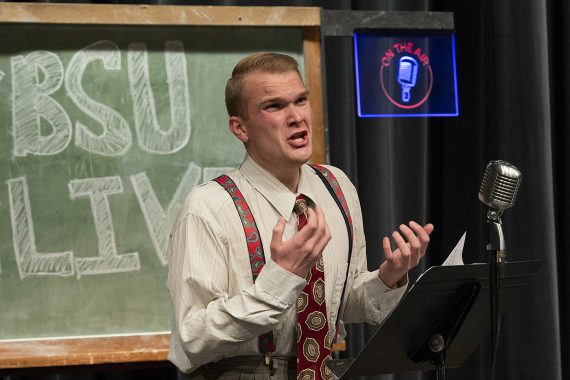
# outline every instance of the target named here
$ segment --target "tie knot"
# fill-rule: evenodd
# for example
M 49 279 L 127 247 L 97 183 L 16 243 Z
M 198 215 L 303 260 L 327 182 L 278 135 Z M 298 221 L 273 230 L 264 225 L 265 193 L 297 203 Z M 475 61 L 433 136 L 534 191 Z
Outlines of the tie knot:
M 309 207 L 308 202 L 308 198 L 303 194 L 299 194 L 296 198 L 294 207 L 294 211 L 298 216 L 302 213 L 306 215 L 304 216 L 308 216 L 308 209 Z
M 295 212 L 298 218 L 298 230 L 302 229 L 308 222 L 308 208 L 314 208 L 314 202 L 309 198 L 302 194 L 299 194 L 296 199 L 293 211 Z

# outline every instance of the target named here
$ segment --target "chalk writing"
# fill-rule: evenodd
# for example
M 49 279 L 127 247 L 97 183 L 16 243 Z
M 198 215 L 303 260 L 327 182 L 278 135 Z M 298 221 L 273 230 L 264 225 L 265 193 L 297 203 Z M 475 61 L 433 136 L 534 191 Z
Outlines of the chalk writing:
M 201 169 L 191 161 L 170 203 L 165 211 L 160 204 L 145 172 L 131 176 L 131 181 L 149 231 L 151 239 L 157 255 L 163 265 L 167 264 L 166 250 L 170 229 L 180 205 L 189 191 L 199 182 L 201 175 Z
M 112 177 L 94 178 L 70 181 L 69 185 L 70 197 L 74 199 L 82 197 L 89 197 L 97 234 L 99 257 L 75 258 L 75 263 L 78 277 L 84 274 L 96 274 L 120 272 L 126 272 L 140 269 L 139 257 L 137 252 L 129 253 L 118 255 L 115 241 L 115 237 L 111 213 L 107 196 L 113 194 L 123 193 L 121 178 L 117 176 Z
M 120 52 L 118 46 L 112 41 L 97 41 L 74 54 L 67 69 L 65 80 L 65 87 L 69 96 L 80 109 L 99 123 L 103 131 L 99 134 L 94 133 L 85 125 L 78 121 L 76 123 L 75 141 L 76 145 L 88 151 L 106 156 L 113 156 L 122 155 L 130 148 L 132 141 L 132 135 L 127 121 L 115 110 L 90 98 L 83 88 L 81 81 L 86 68 L 89 63 L 99 60 L 103 62 L 105 69 L 110 70 L 121 70 Z
M 190 137 L 191 128 L 190 121 L 190 101 L 186 68 L 186 61 L 182 43 L 177 41 L 167 41 L 165 51 L 166 71 L 169 88 L 171 127 L 166 131 L 160 128 L 157 119 L 155 102 L 149 79 L 148 60 L 145 44 L 129 44 L 128 59 L 128 68 L 130 92 L 133 99 L 133 112 L 138 141 L 141 148 L 149 153 L 166 154 L 175 153 L 186 145 Z
M 73 252 L 41 253 L 37 251 L 35 240 L 35 236 L 30 205 L 27 181 L 22 177 L 8 180 L 10 212 L 12 229 L 12 235 L 14 248 L 19 274 L 21 279 L 31 276 L 51 275 L 64 276 L 70 276 L 74 274 L 74 269 L 72 260 L 73 256 Z
M 8 192 L 13 252 L 20 280 L 32 277 L 74 277 L 78 280 L 86 276 L 141 271 L 141 254 L 155 255 L 162 267 L 167 264 L 167 246 L 171 226 L 184 199 L 194 186 L 229 171 L 231 167 L 201 166 L 191 158 L 201 159 L 201 148 L 191 143 L 192 132 L 196 136 L 212 133 L 199 128 L 192 130 L 190 87 L 186 54 L 183 42 L 176 40 L 164 41 L 163 61 L 156 52 L 150 53 L 146 43 L 131 41 L 123 51 L 115 41 L 95 39 L 78 50 L 53 52 L 46 50 L 22 50 L 8 58 L 0 73 L 1 92 L 10 87 L 11 95 L 4 97 L 6 110 L 3 115 L 11 115 L 10 132 L 0 136 L 11 140 L 12 149 L 2 150 L 11 155 L 11 162 L 6 162 L 10 178 L 6 182 Z M 35 235 L 32 204 L 36 207 L 35 193 L 42 185 L 42 181 L 62 181 L 70 193 L 57 206 L 65 210 L 78 210 L 54 217 L 54 228 L 66 230 L 65 223 L 75 223 L 69 219 L 81 214 L 94 222 L 76 229 L 74 225 L 69 231 L 78 231 L 78 235 L 63 242 L 72 246 L 55 249 L 37 247 L 36 239 L 44 246 L 43 235 Z M 145 233 L 153 244 L 147 251 L 143 242 L 137 249 L 121 249 L 117 241 L 132 245 L 131 239 L 117 234 L 132 227 L 115 229 L 112 213 L 128 212 L 130 218 L 138 214 L 122 206 L 131 202 L 133 192 L 146 227 Z M 160 202 L 157 193 L 163 184 L 152 182 L 144 168 L 159 164 L 168 174 L 172 170 L 176 186 L 168 202 Z M 219 146 L 208 150 L 216 162 L 229 163 L 224 141 Z M 55 205 L 38 202 L 38 230 L 45 227 L 46 213 Z M 166 83 L 152 76 L 158 70 L 155 66 L 163 67 L 166 76 L 157 75 Z M 124 202 L 118 209 L 112 210 L 116 198 Z M 77 244 L 84 237 L 97 243 Z M 212 128 L 225 128 L 222 123 L 213 121 Z M 39 159 L 33 156 L 57 156 L 51 160 Z M 126 192 L 122 189 L 124 182 L 133 187 Z M 164 156 L 173 155 L 172 163 Z M 66 151 L 73 144 L 77 149 Z M 4 69 L 9 66 L 11 77 Z M 29 200 L 31 191 L 35 202 Z
M 63 81 L 63 66 L 57 54 L 45 51 L 37 51 L 24 56 L 16 56 L 11 59 L 12 79 L 12 114 L 13 122 L 12 127 L 14 142 L 14 156 L 24 156 L 28 154 L 41 155 L 54 155 L 65 149 L 71 139 L 72 131 L 72 125 L 68 115 L 60 104 L 50 97 L 61 85 Z M 52 128 L 51 134 L 41 135 L 41 120 L 47 122 Z M 43 81 L 39 78 L 42 73 Z
M 84 89 L 82 83 L 87 66 L 100 60 L 105 70 L 121 71 L 121 53 L 116 43 L 109 41 L 97 41 L 76 52 L 72 57 L 65 72 L 61 59 L 54 53 L 47 51 L 35 51 L 24 56 L 20 55 L 11 58 L 12 79 L 12 128 L 14 139 L 14 156 L 21 157 L 28 155 L 54 155 L 60 153 L 69 145 L 73 131 L 72 123 L 65 109 L 52 96 L 63 84 L 69 98 L 76 104 L 78 108 L 95 121 L 96 126 L 88 126 L 79 121 L 75 121 L 75 144 L 88 152 L 110 157 L 124 155 L 132 146 L 132 132 L 126 119 L 116 110 L 92 98 Z M 151 86 L 147 49 L 144 43 L 130 43 L 127 55 L 128 65 L 129 91 L 133 101 L 133 117 L 139 145 L 144 151 L 156 154 L 171 154 L 177 152 L 187 145 L 191 132 L 191 111 L 186 59 L 183 44 L 179 41 L 165 41 L 165 63 L 170 104 L 170 128 L 161 128 L 157 119 L 156 104 Z M 42 133 L 42 121 L 51 126 L 51 134 Z M 0 79 L 5 74 L 0 72 Z
M 32 276 L 71 276 L 76 275 L 79 280 L 82 276 L 135 271 L 140 269 L 139 253 L 135 252 L 119 254 L 117 250 L 112 214 L 108 199 L 109 196 L 123 193 L 122 179 L 117 176 L 96 178 L 78 179 L 69 181 L 68 186 L 71 200 L 89 198 L 97 239 L 98 255 L 91 257 L 79 257 L 71 251 L 48 253 L 37 252 L 27 181 L 25 176 L 8 180 L 10 211 L 14 251 L 21 279 Z M 197 183 L 207 181 L 223 173 L 230 171 L 232 167 L 209 167 L 201 168 L 193 162 L 190 162 L 167 207 L 163 208 L 145 171 L 130 177 L 131 182 L 146 223 L 156 254 L 163 266 L 167 264 L 167 246 L 170 230 L 179 209 L 186 196 Z

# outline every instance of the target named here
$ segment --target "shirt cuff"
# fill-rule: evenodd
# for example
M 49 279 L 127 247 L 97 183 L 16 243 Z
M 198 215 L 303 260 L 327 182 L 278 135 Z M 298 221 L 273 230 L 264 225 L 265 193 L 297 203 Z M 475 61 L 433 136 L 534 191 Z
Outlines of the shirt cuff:
M 371 299 L 375 299 L 376 307 L 374 308 L 377 312 L 380 311 L 380 313 L 374 313 L 373 319 L 382 320 L 395 308 L 407 289 L 408 279 L 407 275 L 402 278 L 393 288 L 388 287 L 378 276 L 378 270 L 369 273 L 370 277 L 368 283 L 368 292 L 377 296 Z
M 255 282 L 256 286 L 262 291 L 268 294 L 288 306 L 294 304 L 297 298 L 298 292 L 302 290 L 306 284 L 306 280 L 284 269 L 273 261 L 268 260 L 261 271 Z
M 393 290 L 398 289 L 402 287 L 407 286 L 408 282 L 408 276 L 407 274 L 405 275 L 392 287 L 387 286 L 383 280 L 379 277 L 378 273 L 376 273 L 379 280 L 382 285 L 384 285 L 384 289 L 391 290 Z

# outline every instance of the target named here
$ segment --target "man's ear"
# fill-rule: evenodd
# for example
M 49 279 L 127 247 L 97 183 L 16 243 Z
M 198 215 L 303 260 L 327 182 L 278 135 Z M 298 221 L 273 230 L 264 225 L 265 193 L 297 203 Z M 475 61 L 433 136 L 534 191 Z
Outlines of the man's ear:
M 237 116 L 231 116 L 229 119 L 229 129 L 232 134 L 241 141 L 241 142 L 246 143 L 249 139 L 246 128 L 241 117 Z

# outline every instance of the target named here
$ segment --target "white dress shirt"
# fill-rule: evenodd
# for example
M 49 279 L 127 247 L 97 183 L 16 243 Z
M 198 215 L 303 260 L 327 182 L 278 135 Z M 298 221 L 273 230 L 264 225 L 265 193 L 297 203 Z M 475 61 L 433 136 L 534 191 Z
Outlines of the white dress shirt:
M 182 372 L 189 372 L 204 364 L 226 357 L 244 355 L 259 355 L 258 336 L 273 329 L 277 355 L 295 355 L 294 333 L 296 318 L 295 306 L 297 295 L 306 285 L 305 279 L 287 271 L 271 260 L 270 244 L 273 229 L 280 215 L 286 219 L 283 241 L 290 239 L 297 230 L 297 219 L 293 209 L 296 195 L 247 156 L 240 167 L 228 174 L 236 183 L 251 209 L 259 231 L 264 250 L 266 263 L 254 284 L 253 282 L 246 241 L 242 225 L 234 204 L 228 193 L 216 182 L 210 181 L 194 188 L 184 202 L 173 227 L 170 241 L 167 285 L 173 305 L 173 324 L 169 358 Z M 309 165 L 302 165 L 298 192 L 306 195 L 322 208 L 332 236 L 323 253 L 325 269 L 325 290 L 329 329 L 333 332 L 348 267 L 350 268 L 345 294 L 343 322 L 359 322 L 380 323 L 396 305 L 405 292 L 405 287 L 390 290 L 378 277 L 378 271 L 367 272 L 366 249 L 360 205 L 355 188 L 343 172 L 334 167 L 327 166 L 337 178 L 346 198 L 352 218 L 354 230 L 354 241 L 351 262 L 348 266 L 348 237 L 346 225 L 339 208 L 323 183 Z

